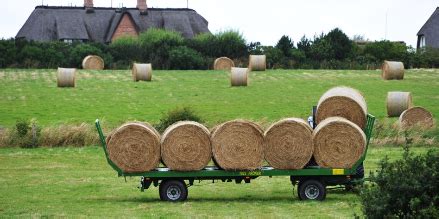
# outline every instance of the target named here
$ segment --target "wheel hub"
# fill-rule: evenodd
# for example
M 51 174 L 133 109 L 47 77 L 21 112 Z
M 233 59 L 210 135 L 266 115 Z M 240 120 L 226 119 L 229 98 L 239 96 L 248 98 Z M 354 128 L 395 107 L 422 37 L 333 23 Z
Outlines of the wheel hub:
M 305 188 L 305 194 L 308 199 L 316 199 L 319 195 L 320 192 L 317 186 L 313 185 L 310 185 Z
M 168 187 L 167 191 L 167 195 L 169 199 L 174 200 L 178 200 L 180 197 L 181 196 L 181 192 L 179 188 L 175 186 L 172 186 Z

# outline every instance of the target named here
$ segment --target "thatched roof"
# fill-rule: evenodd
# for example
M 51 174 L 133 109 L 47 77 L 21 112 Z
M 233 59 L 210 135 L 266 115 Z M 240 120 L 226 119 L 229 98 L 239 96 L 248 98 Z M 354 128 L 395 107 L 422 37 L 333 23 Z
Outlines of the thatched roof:
M 209 32 L 208 23 L 204 18 L 195 11 L 191 9 L 170 9 L 148 8 L 148 15 L 141 15 L 137 8 L 125 8 L 121 9 L 109 8 L 94 8 L 94 13 L 87 13 L 84 7 L 67 7 L 37 6 L 24 25 L 17 34 L 16 38 L 24 38 L 28 40 L 43 41 L 49 41 L 69 39 L 107 43 L 111 42 L 111 38 L 124 14 L 128 13 L 133 20 L 139 32 L 144 31 L 151 27 L 168 29 L 182 33 L 182 37 L 191 38 L 200 33 Z
M 439 48 L 439 7 L 438 7 L 423 26 L 422 27 L 417 34 L 419 36 L 425 36 L 425 44 L 426 46 Z

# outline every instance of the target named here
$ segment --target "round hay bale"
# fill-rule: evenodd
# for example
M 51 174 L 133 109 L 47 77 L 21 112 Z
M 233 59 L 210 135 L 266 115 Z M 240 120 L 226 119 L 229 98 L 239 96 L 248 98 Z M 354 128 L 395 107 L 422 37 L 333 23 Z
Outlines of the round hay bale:
M 250 55 L 249 62 L 249 69 L 252 71 L 265 71 L 266 69 L 266 55 Z
M 94 55 L 89 55 L 83 59 L 82 65 L 83 69 L 90 70 L 103 70 L 104 68 L 104 61 L 101 57 Z
M 249 72 L 248 68 L 238 68 L 232 67 L 231 70 L 231 86 L 247 86 L 248 82 L 248 72 Z
M 180 171 L 193 171 L 200 170 L 207 166 L 212 157 L 212 149 L 210 139 L 210 132 L 206 127 L 196 122 L 188 121 L 184 121 L 182 122 L 178 122 L 168 127 L 162 135 L 161 144 L 161 155 L 163 163 L 171 170 Z
M 426 129 L 434 127 L 434 122 L 432 113 L 422 107 L 414 107 L 406 110 L 400 115 L 399 120 L 401 127 L 401 128 L 406 129 L 417 127 L 418 128 Z
M 57 86 L 60 87 L 75 87 L 76 71 L 78 71 L 74 68 L 58 68 L 57 73 Z
M 217 58 L 214 62 L 214 70 L 225 70 L 230 71 L 232 67 L 235 67 L 233 60 L 230 59 L 226 57 L 219 57 L 221 58 Z
M 313 133 L 314 149 L 314 153 L 313 153 L 315 160 L 319 166 L 327 168 L 351 168 L 359 159 L 364 153 L 366 146 L 366 137 L 363 131 L 354 123 L 342 117 L 331 117 L 322 121 L 316 128 Z
M 388 92 L 386 101 L 387 105 L 387 113 L 389 117 L 399 117 L 403 111 L 404 111 L 412 107 L 412 97 L 410 92 Z
M 385 80 L 402 80 L 404 77 L 404 65 L 402 62 L 390 61 L 384 61 L 382 68 L 382 78 Z
M 367 107 L 365 99 L 359 91 L 352 88 L 346 87 L 336 87 L 329 90 L 322 95 L 319 101 L 317 106 L 316 119 L 317 124 L 327 118 L 336 116 L 345 118 L 353 122 L 358 125 L 361 129 L 365 128 L 367 116 Z
M 263 145 L 264 141 L 263 136 L 263 132 L 257 124 L 242 120 L 234 120 L 222 124 L 216 127 L 211 137 L 213 155 L 215 163 L 224 170 L 251 170 L 260 169 L 262 166 L 264 157 L 263 152 Z
M 123 125 L 114 131 L 107 138 L 107 149 L 110 160 L 126 173 L 146 172 L 154 169 L 158 167 L 160 160 L 160 135 L 154 128 L 147 124 L 143 123 L 128 123 Z
M 152 79 L 152 65 L 150 64 L 142 64 L 134 63 L 132 70 L 132 73 L 133 79 L 135 82 L 140 81 L 151 81 Z
M 280 169 L 301 169 L 308 163 L 312 156 L 313 152 L 313 142 L 312 129 L 303 119 L 293 118 L 288 118 L 277 122 L 270 126 L 263 136 L 265 141 L 264 148 L 265 159 L 273 168 Z

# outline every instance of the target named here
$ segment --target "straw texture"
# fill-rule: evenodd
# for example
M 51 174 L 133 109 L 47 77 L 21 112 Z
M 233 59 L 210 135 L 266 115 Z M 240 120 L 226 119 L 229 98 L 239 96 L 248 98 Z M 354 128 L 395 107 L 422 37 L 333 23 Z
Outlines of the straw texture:
M 249 71 L 248 68 L 238 68 L 232 67 L 231 70 L 231 86 L 247 86 L 248 84 L 248 75 Z
M 319 101 L 317 106 L 316 119 L 317 124 L 327 118 L 337 116 L 345 118 L 353 122 L 358 125 L 362 129 L 364 129 L 366 124 L 367 108 L 366 102 L 364 98 L 360 92 L 352 88 L 346 87 L 336 87 L 329 90 L 323 94 Z
M 222 124 L 216 127 L 213 132 L 211 138 L 214 160 L 217 165 L 223 169 L 228 170 L 252 170 L 259 169 L 262 167 L 264 155 L 263 154 L 263 145 L 264 141 L 263 136 L 263 132 L 259 126 L 254 123 L 242 120 L 234 120 Z
M 404 111 L 412 107 L 412 97 L 410 92 L 402 92 L 395 91 L 391 92 L 388 92 L 387 99 L 386 98 L 387 108 L 387 113 L 389 117 L 399 117 L 403 111 Z
M 400 116 L 399 120 L 401 127 L 401 128 L 406 129 L 417 127 L 418 128 L 424 128 L 426 129 L 434 127 L 434 122 L 433 115 L 429 111 L 422 107 L 414 107 L 404 111 Z
M 404 77 L 404 65 L 402 62 L 388 61 L 384 61 L 382 68 L 382 78 L 385 80 L 402 80 Z
M 75 87 L 76 71 L 78 71 L 74 68 L 58 68 L 57 73 L 57 86 L 60 87 Z
M 366 145 L 366 137 L 363 131 L 355 124 L 350 121 L 340 117 L 331 117 L 321 122 L 316 128 L 313 133 L 314 149 L 314 156 L 315 160 L 319 166 L 329 168 L 351 168 L 359 159 L 364 153 Z
M 107 150 L 109 154 L 109 158 L 120 168 L 125 172 L 128 173 L 144 172 L 152 170 L 159 166 L 160 158 L 160 135 L 155 129 L 148 124 L 144 123 L 128 123 L 123 125 L 114 131 L 107 138 Z
M 266 69 L 266 55 L 250 55 L 249 60 L 249 69 L 252 71 L 265 71 Z
M 133 66 L 132 71 L 132 75 L 133 79 L 135 82 L 140 81 L 151 81 L 152 79 L 152 65 L 150 64 L 144 64 L 134 63 Z
M 104 68 L 104 61 L 101 57 L 94 55 L 89 55 L 83 59 L 82 65 L 83 69 L 90 70 L 103 70 Z
M 232 67 L 235 67 L 233 60 L 227 57 L 219 57 L 221 58 L 217 58 L 214 62 L 214 70 L 225 70 L 230 71 Z
M 161 152 L 162 160 L 167 167 L 171 170 L 182 171 L 194 171 L 203 169 L 208 164 L 212 157 L 212 149 L 210 139 L 210 132 L 206 127 L 196 122 L 186 121 L 178 122 L 168 127 L 162 135 L 161 144 Z
M 264 145 L 264 151 L 265 159 L 273 168 L 280 169 L 301 169 L 308 163 L 312 156 L 313 152 L 313 142 L 312 129 L 303 119 L 293 118 L 287 118 L 275 123 L 268 128 L 264 135 L 265 144 Z

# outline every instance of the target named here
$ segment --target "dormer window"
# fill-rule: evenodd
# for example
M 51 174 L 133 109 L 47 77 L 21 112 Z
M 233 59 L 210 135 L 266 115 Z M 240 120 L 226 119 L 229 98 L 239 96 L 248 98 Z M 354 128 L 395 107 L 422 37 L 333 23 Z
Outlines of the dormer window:
M 425 35 L 421 35 L 420 37 L 420 41 L 419 46 L 421 48 L 425 47 L 426 43 L 425 45 Z

